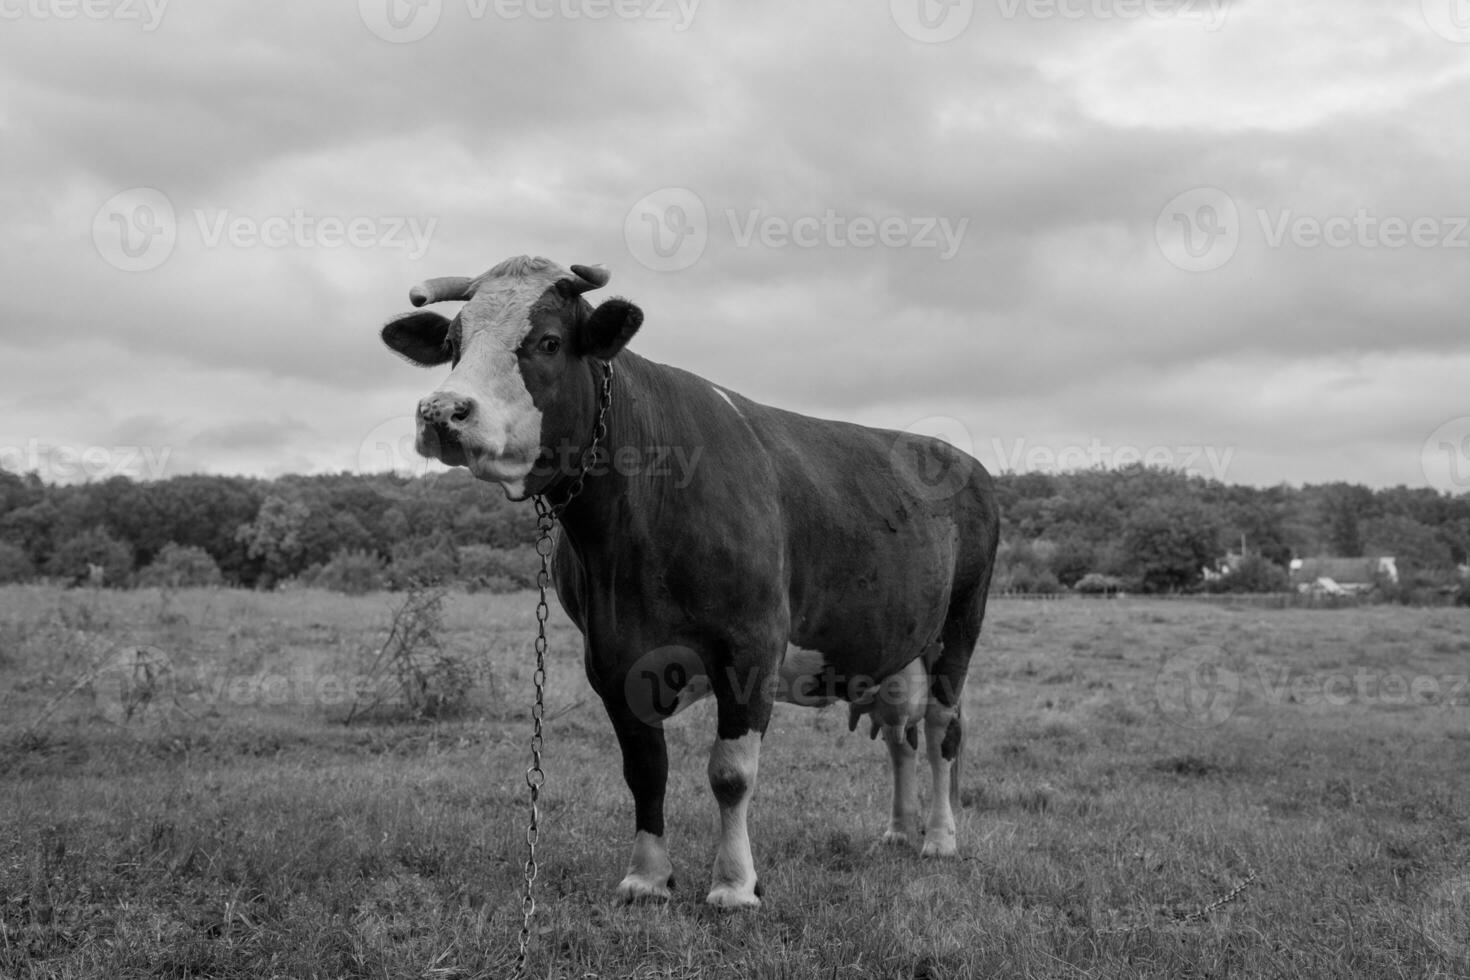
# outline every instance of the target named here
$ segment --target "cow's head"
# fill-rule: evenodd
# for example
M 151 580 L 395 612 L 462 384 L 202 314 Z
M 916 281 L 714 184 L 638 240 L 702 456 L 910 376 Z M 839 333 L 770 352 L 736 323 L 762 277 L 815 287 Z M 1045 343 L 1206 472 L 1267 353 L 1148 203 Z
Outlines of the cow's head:
M 502 484 L 511 500 L 538 492 L 580 461 L 576 449 L 589 443 L 601 378 L 591 361 L 613 359 L 643 321 L 640 309 L 623 299 L 611 299 L 594 310 L 580 294 L 607 284 L 610 274 L 602 268 L 573 265 L 569 271 L 545 259 L 522 256 L 504 261 L 478 278 L 435 278 L 413 287 L 409 297 L 415 306 L 442 301 L 466 302 L 452 321 L 432 311 L 400 315 L 381 329 L 387 347 L 421 367 L 451 363 L 450 376 L 418 404 L 416 449 L 423 456 L 466 467 L 479 479 Z

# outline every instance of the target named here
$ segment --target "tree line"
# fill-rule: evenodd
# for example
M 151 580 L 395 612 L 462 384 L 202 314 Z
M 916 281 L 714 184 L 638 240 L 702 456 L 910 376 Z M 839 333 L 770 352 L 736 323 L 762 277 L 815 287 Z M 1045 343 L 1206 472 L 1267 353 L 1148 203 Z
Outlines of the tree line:
M 356 590 L 402 586 L 413 580 L 458 580 L 492 589 L 525 587 L 535 581 L 534 522 L 529 507 L 506 502 L 499 490 L 457 471 L 420 478 L 354 473 L 263 478 L 193 475 L 141 482 L 123 476 L 82 484 L 49 484 L 36 475 L 0 471 L 0 583 L 44 577 L 74 582 L 100 579 L 108 585 L 217 583 L 267 589 L 290 581 Z M 1292 557 L 1392 555 L 1397 561 L 1403 591 L 1418 594 L 1453 591 L 1470 559 L 1470 497 L 1404 487 L 1377 489 L 1350 483 L 1264 487 L 1234 486 L 1173 470 L 1137 465 L 1059 473 L 1002 473 L 995 478 L 1003 522 L 996 588 L 1003 591 L 1049 591 L 1098 585 L 1154 593 L 1204 588 L 1204 571 L 1236 553 L 1234 586 L 1258 590 L 1285 587 L 1285 570 Z

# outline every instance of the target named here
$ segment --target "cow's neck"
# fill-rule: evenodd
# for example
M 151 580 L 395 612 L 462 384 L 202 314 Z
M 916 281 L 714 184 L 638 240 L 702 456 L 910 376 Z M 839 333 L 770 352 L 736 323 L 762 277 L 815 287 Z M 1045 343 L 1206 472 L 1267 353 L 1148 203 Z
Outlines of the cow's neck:
M 560 519 L 574 548 L 583 556 L 600 549 L 611 536 L 626 535 L 630 508 L 656 506 L 655 495 L 665 488 L 650 464 L 659 447 L 674 444 L 660 411 L 662 403 L 656 391 L 659 366 L 625 350 L 615 360 L 611 403 L 607 413 L 607 432 L 597 466 L 585 479 L 581 491 L 565 505 Z M 600 391 L 601 372 L 594 374 Z

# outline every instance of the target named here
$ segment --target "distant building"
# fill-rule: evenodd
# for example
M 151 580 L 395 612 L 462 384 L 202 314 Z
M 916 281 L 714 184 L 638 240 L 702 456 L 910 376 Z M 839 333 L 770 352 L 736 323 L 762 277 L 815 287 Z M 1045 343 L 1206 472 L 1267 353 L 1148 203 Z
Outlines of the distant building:
M 1395 558 L 1388 556 L 1354 558 L 1321 557 L 1292 560 L 1290 564 L 1290 581 L 1300 592 L 1316 592 L 1338 595 L 1368 592 L 1382 582 L 1397 584 L 1399 579 Z

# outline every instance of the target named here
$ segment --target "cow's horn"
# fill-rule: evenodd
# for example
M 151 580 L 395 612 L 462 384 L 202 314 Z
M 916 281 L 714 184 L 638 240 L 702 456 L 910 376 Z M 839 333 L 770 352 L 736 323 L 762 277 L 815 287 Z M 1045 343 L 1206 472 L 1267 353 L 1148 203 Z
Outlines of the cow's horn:
M 410 300 L 415 307 L 435 302 L 467 300 L 471 298 L 476 288 L 476 281 L 467 277 L 439 277 L 422 282 L 410 289 Z
M 570 297 L 605 286 L 610 280 L 610 273 L 606 268 L 598 266 L 571 265 L 571 270 L 575 278 L 561 279 L 556 286 L 564 296 Z

